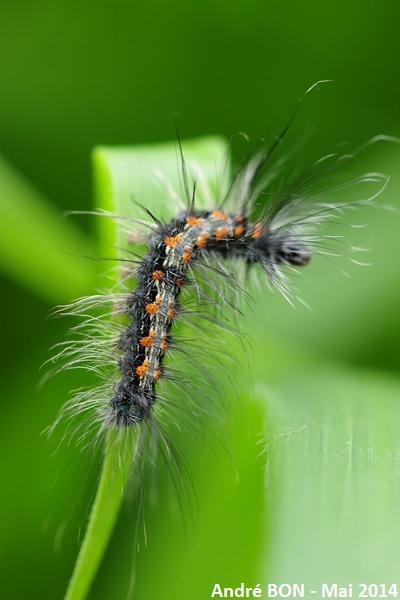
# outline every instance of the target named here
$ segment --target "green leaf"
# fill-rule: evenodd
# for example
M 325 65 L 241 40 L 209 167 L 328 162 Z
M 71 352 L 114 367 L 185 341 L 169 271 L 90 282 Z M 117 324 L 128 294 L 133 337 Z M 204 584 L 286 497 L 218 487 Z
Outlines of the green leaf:
M 261 425 L 260 407 L 255 404 L 247 408 L 247 428 L 242 428 L 243 410 L 238 404 L 234 412 L 240 412 L 240 418 L 231 418 L 224 428 L 224 442 L 218 441 L 213 424 L 209 424 L 194 444 L 192 430 L 181 431 L 181 426 L 176 430 L 173 444 L 184 458 L 175 475 L 178 480 L 186 476 L 180 469 L 191 470 L 193 463 L 197 465 L 194 485 L 203 516 L 194 519 L 201 529 L 202 545 L 198 549 L 198 537 L 193 529 L 188 533 L 182 526 L 177 534 L 175 521 L 171 521 L 167 507 L 170 502 L 165 500 L 163 513 L 152 511 L 150 505 L 146 510 L 146 526 L 152 560 L 163 561 L 159 568 L 160 579 L 150 578 L 155 587 L 148 597 L 173 597 L 176 583 L 168 575 L 171 568 L 187 559 L 187 543 L 196 554 L 202 555 L 205 547 L 212 543 L 207 559 L 208 573 L 216 573 L 210 580 L 198 568 L 198 560 L 193 560 L 185 572 L 186 585 L 194 585 L 208 593 L 211 580 L 218 575 L 216 568 L 221 552 L 230 559 L 227 578 L 235 573 L 239 566 L 253 577 L 257 571 L 256 558 L 260 556 L 263 476 L 257 457 L 258 452 L 256 443 L 248 444 L 249 436 L 255 436 Z M 97 149 L 94 154 L 96 181 L 100 208 L 126 216 L 137 215 L 138 209 L 132 201 L 132 195 L 158 217 L 166 220 L 185 207 L 178 206 L 171 193 L 171 186 L 179 190 L 176 147 L 172 144 L 153 148 Z M 120 448 L 114 443 L 106 446 L 103 471 L 86 534 L 66 598 L 76 600 L 86 597 L 111 535 L 131 469 L 119 469 L 118 465 L 126 465 L 125 447 Z M 227 170 L 221 171 L 221 165 L 225 167 L 225 144 L 217 139 L 211 138 L 193 142 L 184 142 L 183 149 L 189 175 L 206 177 L 207 185 L 201 179 L 198 186 L 199 202 L 206 189 L 223 185 Z M 231 521 L 245 505 L 249 489 L 259 498 L 259 510 L 243 519 L 243 527 L 247 522 L 248 540 L 245 560 L 239 555 L 244 543 L 231 528 Z M 116 239 L 119 246 L 126 245 L 126 231 L 120 231 L 123 220 L 103 217 L 100 221 L 100 230 L 107 241 L 104 245 L 109 250 Z M 171 480 L 170 470 L 176 470 L 171 455 L 165 464 L 158 468 L 157 483 L 159 497 L 168 496 Z M 213 452 L 203 457 L 204 445 L 212 449 L 216 444 L 230 467 L 223 471 L 216 469 Z M 184 519 L 190 520 L 191 502 L 186 498 L 191 484 L 178 490 Z M 146 568 L 143 564 L 138 572 L 137 593 L 141 598 Z M 235 476 L 235 464 L 244 470 L 243 482 L 239 486 Z M 133 486 L 142 485 L 141 475 L 132 471 Z M 163 177 L 162 182 L 154 171 L 154 165 L 161 166 Z M 138 523 L 130 525 L 131 537 L 138 528 Z M 149 493 L 140 489 L 140 500 Z M 233 462 L 229 448 L 234 443 Z M 137 509 L 135 519 L 140 519 L 141 513 Z
M 181 159 L 178 144 L 167 143 L 158 145 L 130 147 L 97 147 L 93 153 L 97 206 L 103 210 L 118 215 L 148 221 L 149 217 L 143 209 L 144 207 L 154 214 L 155 218 L 167 223 L 176 212 L 185 208 L 186 198 L 184 194 L 180 163 Z M 201 206 L 206 204 L 208 191 L 221 192 L 226 185 L 229 171 L 226 167 L 227 155 L 227 145 L 221 138 L 210 137 L 197 140 L 185 141 L 183 145 L 183 152 L 190 183 L 194 178 L 197 184 L 196 195 L 196 205 Z M 126 233 L 120 223 L 115 229 L 109 219 L 102 219 L 99 224 L 101 236 L 108 248 L 115 236 L 118 248 L 126 247 L 127 241 Z M 171 197 L 172 193 L 180 196 L 180 204 L 177 197 Z M 135 222 L 130 228 L 135 229 Z
M 389 583 L 395 579 L 400 525 L 398 514 L 400 459 L 397 437 L 400 420 L 399 398 L 400 382 L 383 375 L 371 375 L 364 371 L 342 367 L 287 339 L 280 341 L 265 336 L 271 316 L 264 309 L 264 294 L 250 291 L 257 299 L 253 316 L 246 309 L 243 327 L 255 350 L 248 351 L 238 340 L 230 341 L 226 352 L 236 358 L 235 368 L 221 382 L 226 407 L 217 421 L 205 424 L 180 422 L 174 431 L 174 444 L 183 460 L 180 473 L 171 478 L 174 467 L 173 461 L 157 469 L 157 488 L 144 508 L 147 545 L 141 539 L 139 554 L 133 559 L 140 505 L 147 494 L 144 489 L 135 503 L 130 497 L 131 515 L 122 513 L 108 548 L 129 470 L 115 478 L 108 453 L 94 511 L 67 600 L 84 598 L 105 553 L 105 558 L 93 586 L 91 598 L 125 598 L 129 582 L 135 579 L 134 597 L 142 599 L 200 600 L 209 597 L 216 582 L 222 587 L 255 586 L 260 583 L 265 596 L 268 583 L 303 583 L 320 598 L 322 583 Z M 168 187 L 179 191 L 179 157 L 173 144 L 152 148 L 98 148 L 94 154 L 99 208 L 138 219 L 147 217 L 135 200 L 163 221 L 180 211 Z M 225 147 L 213 139 L 183 145 L 189 172 L 199 173 L 199 162 L 215 188 L 223 189 L 225 178 L 215 167 L 224 164 Z M 110 257 L 110 248 L 126 246 L 127 233 L 119 219 L 100 218 L 99 222 L 103 251 Z M 180 495 L 181 509 L 176 509 L 176 491 L 170 492 L 181 476 L 191 482 Z M 335 329 L 334 308 L 325 330 Z M 140 230 L 140 224 L 132 220 L 131 225 Z M 109 496 L 102 494 L 109 487 Z
M 0 268 L 12 279 L 33 293 L 52 304 L 69 300 L 87 293 L 92 287 L 95 272 L 91 261 L 87 260 L 88 256 L 95 256 L 92 243 L 71 222 L 62 219 L 52 204 L 3 158 L 0 156 Z
M 317 590 L 317 598 L 321 597 L 322 583 L 345 585 L 353 583 L 355 597 L 360 583 L 392 584 L 397 582 L 400 547 L 400 452 L 398 436 L 400 420 L 400 380 L 383 374 L 377 374 L 321 363 L 316 360 L 313 367 L 304 365 L 290 376 L 276 381 L 272 391 L 260 382 L 257 389 L 268 401 L 271 422 L 267 425 L 266 452 L 268 459 L 268 482 L 270 533 L 269 551 L 265 564 L 264 582 L 303 582 L 311 589 Z
M 111 432 L 107 439 L 107 451 L 104 458 L 102 472 L 84 540 L 82 544 L 73 575 L 70 581 L 65 600 L 73 600 L 79 598 L 85 598 L 103 555 L 116 521 L 128 478 L 131 470 L 130 460 L 133 448 L 128 444 L 116 443 Z M 125 460 L 121 462 L 120 458 L 123 451 L 125 455 Z

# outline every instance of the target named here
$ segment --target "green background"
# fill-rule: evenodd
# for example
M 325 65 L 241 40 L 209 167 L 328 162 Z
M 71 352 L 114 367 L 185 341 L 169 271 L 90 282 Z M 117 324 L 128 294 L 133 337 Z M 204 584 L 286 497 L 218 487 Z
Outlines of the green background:
M 85 463 L 66 445 L 52 458 L 58 440 L 49 441 L 39 433 L 53 421 L 70 388 L 82 384 L 78 374 L 53 380 L 38 390 L 39 367 L 49 356 L 49 347 L 62 339 L 68 324 L 47 319 L 51 307 L 85 293 L 92 267 L 80 259 L 76 277 L 63 275 L 75 262 L 62 238 L 52 239 L 52 227 L 38 211 L 22 225 L 18 214 L 26 188 L 18 172 L 47 200 L 57 222 L 62 220 L 62 210 L 87 210 L 93 207 L 90 156 L 93 146 L 160 142 L 176 138 L 175 124 L 184 139 L 211 134 L 227 136 L 244 131 L 254 142 L 267 131 L 277 132 L 286 123 L 296 102 L 308 87 L 322 78 L 335 80 L 309 95 L 293 128 L 293 138 L 310 138 L 303 153 L 306 160 L 321 157 L 344 142 L 354 148 L 378 134 L 400 136 L 400 54 L 398 38 L 400 4 L 394 1 L 312 2 L 212 1 L 199 3 L 69 2 L 4 2 L 0 3 L 0 111 L 1 153 L 18 170 L 11 176 L 7 166 L 0 182 L 3 226 L 1 247 L 2 263 L 2 368 L 0 457 L 2 477 L 0 537 L 3 597 L 17 600 L 61 598 L 78 550 L 77 531 L 90 504 L 96 475 L 87 475 Z M 344 230 L 346 244 L 365 244 L 373 249 L 364 259 L 373 266 L 356 268 L 346 258 L 330 261 L 316 260 L 302 276 L 301 295 L 312 311 L 297 303 L 295 311 L 276 294 L 264 293 L 263 305 L 247 316 L 246 326 L 255 346 L 254 373 L 274 371 L 275 364 L 290 374 L 304 360 L 312 372 L 319 360 L 333 361 L 329 370 L 333 388 L 336 371 L 356 366 L 367 385 L 377 390 L 373 400 L 379 405 L 380 392 L 393 383 L 393 399 L 398 395 L 400 266 L 399 216 L 391 211 L 369 208 L 352 215 L 351 222 L 369 223 L 365 230 Z M 353 176 L 373 170 L 389 174 L 391 179 L 379 202 L 399 207 L 400 148 L 395 144 L 381 142 L 370 147 L 355 160 Z M 117 587 L 124 556 L 129 555 L 134 542 L 116 542 L 93 598 L 122 597 L 126 586 Z M 39 252 L 35 269 L 28 260 L 36 251 L 35 231 L 47 231 L 50 245 Z M 66 219 L 66 240 L 73 224 L 89 232 L 94 227 L 89 216 Z M 390 424 L 391 459 L 398 456 L 396 416 Z M 93 255 L 91 245 L 77 231 L 75 248 L 82 247 L 82 255 Z M 165 557 L 149 557 L 148 577 L 155 576 Z M 198 597 L 183 594 L 191 584 L 186 579 L 176 598 Z M 17 207 L 9 225 L 4 216 Z M 249 497 L 249 511 L 256 510 Z M 352 276 L 344 278 L 341 267 Z M 239 527 L 233 516 L 231 528 Z

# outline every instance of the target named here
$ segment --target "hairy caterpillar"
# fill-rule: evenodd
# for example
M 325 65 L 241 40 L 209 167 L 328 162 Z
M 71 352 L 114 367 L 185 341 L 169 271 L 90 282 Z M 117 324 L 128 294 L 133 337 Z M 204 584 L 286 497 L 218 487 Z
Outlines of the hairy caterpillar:
M 276 275 L 278 265 L 305 265 L 311 257 L 302 241 L 286 232 L 275 231 L 272 224 L 252 223 L 241 213 L 231 216 L 217 209 L 211 212 L 197 211 L 193 207 L 188 212 L 165 225 L 159 224 L 149 240 L 149 249 L 138 269 L 138 287 L 127 297 L 126 310 L 130 322 L 121 334 L 118 344 L 123 353 L 120 362 L 120 377 L 115 386 L 113 395 L 104 414 L 107 424 L 118 426 L 129 426 L 147 418 L 156 399 L 155 384 L 162 375 L 162 359 L 171 342 L 171 328 L 174 320 L 179 313 L 179 297 L 181 288 L 186 284 L 188 268 L 194 263 L 201 260 L 206 253 L 214 257 L 241 257 L 248 266 L 258 262 L 272 278 Z
M 149 490 L 147 465 L 154 466 L 161 454 L 176 489 L 186 492 L 184 479 L 187 470 L 168 427 L 171 422 L 190 433 L 199 431 L 205 416 L 218 419 L 219 369 L 226 369 L 224 357 L 232 352 L 224 340 L 224 330 L 234 330 L 224 318 L 239 315 L 240 298 L 247 295 L 246 275 L 258 267 L 262 275 L 291 302 L 293 294 L 287 273 L 308 264 L 314 253 L 330 254 L 330 236 L 320 232 L 321 224 L 339 217 L 343 209 L 374 200 L 375 194 L 365 200 L 339 203 L 328 200 L 337 189 L 375 180 L 383 189 L 386 179 L 378 174 L 369 174 L 349 182 L 325 177 L 350 157 L 333 154 L 313 163 L 305 170 L 297 169 L 287 157 L 279 155 L 280 144 L 290 124 L 277 138 L 260 142 L 245 159 L 222 194 L 207 189 L 208 205 L 198 202 L 198 183 L 203 181 L 202 174 L 187 169 L 180 143 L 181 206 L 174 217 L 161 220 L 154 209 L 141 208 L 147 215 L 147 221 L 100 212 L 103 216 L 118 219 L 132 240 L 144 242 L 148 250 L 141 256 L 128 249 L 121 258 L 126 276 L 110 293 L 83 298 L 68 306 L 59 308 L 57 313 L 81 317 L 81 322 L 73 328 L 70 338 L 62 344 L 55 359 L 62 362 L 60 370 L 80 368 L 93 372 L 99 379 L 98 386 L 77 390 L 60 415 L 72 420 L 72 434 L 85 443 L 107 436 L 105 462 L 108 481 L 103 476 L 98 487 L 112 496 L 115 481 L 125 488 L 127 471 L 139 487 L 140 513 Z M 179 194 L 167 183 L 165 187 L 173 203 Z M 95 516 L 87 530 L 95 530 Z M 92 535 L 92 544 L 98 545 L 98 538 Z M 77 578 L 73 577 L 70 584 L 73 590 Z M 106 531 L 103 541 L 104 548 L 108 535 Z
M 380 174 L 369 174 L 350 182 L 332 184 L 323 178 L 350 157 L 334 154 L 328 155 L 298 174 L 285 157 L 274 158 L 302 100 L 279 137 L 261 141 L 245 159 L 221 198 L 209 191 L 212 205 L 206 208 L 198 206 L 196 182 L 190 183 L 181 145 L 180 150 L 184 209 L 167 222 L 162 222 L 145 207 L 149 220 L 143 237 L 148 251 L 141 257 L 129 251 L 123 260 L 129 276 L 137 277 L 136 287 L 126 278 L 123 293 L 92 296 L 60 309 L 61 314 L 80 315 L 84 320 L 73 330 L 77 336 L 62 344 L 56 359 L 63 362 L 61 369 L 86 368 L 100 376 L 100 386 L 77 392 L 64 411 L 73 416 L 88 414 L 85 437 L 93 427 L 98 435 L 110 429 L 136 428 L 144 424 L 161 434 L 165 421 L 173 414 L 197 415 L 201 410 L 212 411 L 213 395 L 207 389 L 212 378 L 210 353 L 201 346 L 212 347 L 211 337 L 215 335 L 215 318 L 210 312 L 210 306 L 224 314 L 224 308 L 231 312 L 238 308 L 237 296 L 247 293 L 237 270 L 251 271 L 257 264 L 273 285 L 290 301 L 292 294 L 286 271 L 307 265 L 314 252 L 326 253 L 327 238 L 317 232 L 321 223 L 340 215 L 341 209 L 355 205 L 327 202 L 325 192 L 366 181 L 385 181 Z M 180 343 L 175 331 L 180 320 L 191 323 L 193 335 Z M 174 404 L 174 392 L 168 389 L 167 382 L 184 390 L 188 402 L 183 406 Z M 172 361 L 179 361 L 178 351 L 183 357 L 180 371 L 175 369 Z M 128 227 L 144 223 L 136 219 L 127 219 Z M 164 360 L 171 355 L 170 366 Z M 114 318 L 108 318 L 112 307 Z M 99 314 L 98 307 L 107 307 Z

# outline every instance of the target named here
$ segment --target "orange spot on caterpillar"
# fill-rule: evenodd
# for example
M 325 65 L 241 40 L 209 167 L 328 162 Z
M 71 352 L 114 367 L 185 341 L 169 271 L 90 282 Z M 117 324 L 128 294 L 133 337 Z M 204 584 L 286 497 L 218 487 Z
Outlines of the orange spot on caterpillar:
M 172 320 L 176 315 L 176 309 L 174 308 L 170 308 L 167 313 L 168 318 Z
M 147 358 L 143 363 L 136 368 L 136 373 L 139 377 L 143 377 L 147 374 L 148 370 L 149 361 Z
M 171 247 L 175 246 L 177 242 L 176 241 L 175 237 L 171 236 L 167 236 L 164 240 L 165 245 Z
M 158 381 L 157 380 L 161 377 L 161 370 L 158 368 L 156 368 L 154 372 L 154 380 Z
M 208 234 L 204 232 L 198 237 L 198 238 L 196 242 L 197 247 L 200 249 L 204 248 L 207 242 L 208 236 Z
M 174 236 L 167 236 L 164 240 L 165 245 L 171 247 L 177 246 L 176 245 L 176 244 L 181 242 L 183 238 L 181 234 L 178 234 Z
M 218 219 L 225 220 L 227 219 L 227 215 L 222 212 L 218 210 L 214 210 L 211 215 Z
M 238 215 L 235 217 L 235 221 L 241 223 L 244 221 L 244 217 L 240 215 Z
M 151 329 L 149 332 L 149 336 L 153 338 L 157 337 L 156 336 L 156 331 Z
M 225 239 L 229 236 L 230 230 L 228 227 L 223 227 L 225 228 L 217 228 L 215 235 L 216 239 Z
M 254 238 L 259 238 L 263 231 L 263 227 L 261 223 L 257 223 L 254 227 L 254 229 L 251 237 Z
M 155 300 L 155 302 L 158 306 L 159 305 L 162 303 L 162 298 L 161 296 L 157 296 Z
M 145 336 L 140 339 L 140 345 L 143 347 L 151 347 L 154 341 L 153 336 Z
M 152 275 L 153 279 L 157 280 L 161 280 L 163 278 L 164 274 L 162 271 L 158 270 L 154 271 L 153 271 Z
M 159 309 L 158 305 L 154 303 L 150 303 L 145 306 L 145 309 L 147 313 L 153 315 L 157 313 Z
M 187 263 L 191 260 L 192 254 L 192 250 L 190 249 L 185 251 L 182 256 L 183 261 Z
M 184 282 L 184 278 L 182 277 L 178 277 L 175 282 L 176 286 L 179 288 L 181 288 L 183 286 Z
M 168 348 L 169 344 L 166 339 L 163 339 L 161 342 L 160 346 L 161 350 L 166 351 Z
M 234 234 L 235 236 L 239 236 L 243 234 L 244 230 L 244 226 L 243 225 L 239 225 L 234 228 Z
M 188 216 L 187 218 L 186 216 L 186 221 L 189 226 L 201 226 L 203 222 L 203 219 L 196 217 L 192 216 Z

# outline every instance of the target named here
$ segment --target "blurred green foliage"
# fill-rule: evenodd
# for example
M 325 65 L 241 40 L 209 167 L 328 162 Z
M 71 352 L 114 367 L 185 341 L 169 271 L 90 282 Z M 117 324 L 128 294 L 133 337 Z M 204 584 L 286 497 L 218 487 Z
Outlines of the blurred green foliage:
M 93 457 L 92 470 L 64 443 L 52 459 L 60 438 L 49 442 L 39 433 L 53 421 L 69 390 L 84 384 L 81 374 L 67 374 L 37 389 L 39 367 L 49 356 L 48 347 L 64 338 L 67 323 L 46 318 L 52 305 L 93 291 L 93 264 L 83 256 L 93 256 L 89 217 L 70 216 L 57 230 L 65 233 L 54 240 L 54 225 L 65 210 L 90 210 L 93 206 L 89 155 L 94 146 L 159 142 L 175 138 L 175 124 L 183 138 L 215 134 L 227 137 L 243 131 L 255 142 L 262 134 L 276 133 L 286 122 L 298 97 L 317 79 L 335 80 L 308 97 L 293 127 L 293 139 L 309 139 L 302 152 L 305 163 L 331 151 L 347 141 L 352 149 L 377 134 L 400 135 L 400 94 L 398 36 L 400 5 L 396 0 L 340 2 L 217 1 L 191 5 L 183 2 L 141 4 L 124 0 L 103 3 L 54 1 L 4 2 L 0 4 L 0 112 L 1 152 L 14 168 L 5 163 L 0 180 L 2 235 L 2 374 L 1 465 L 3 476 L 0 535 L 2 596 L 15 600 L 53 600 L 63 596 L 78 550 L 77 530 L 84 527 L 98 472 L 98 457 Z M 396 398 L 400 355 L 399 277 L 400 255 L 399 216 L 388 211 L 366 208 L 351 215 L 350 222 L 369 223 L 366 230 L 344 230 L 345 242 L 372 247 L 365 261 L 373 265 L 363 269 L 346 260 L 315 260 L 301 279 L 301 295 L 313 311 L 297 304 L 295 311 L 277 295 L 264 292 L 262 322 L 257 307 L 246 315 L 246 332 L 254 338 L 255 358 L 249 360 L 253 380 L 268 381 L 270 397 L 304 397 L 309 391 L 297 368 L 300 364 L 307 380 L 323 362 L 333 380 L 343 380 L 338 363 L 359 369 L 346 386 L 351 391 L 372 387 L 371 412 L 358 418 L 369 425 L 380 424 L 379 402 L 382 396 L 384 441 L 376 442 L 376 433 L 358 440 L 358 450 L 385 446 L 372 460 L 385 462 L 389 470 L 371 482 L 367 477 L 357 489 L 367 494 L 386 482 L 387 496 L 378 496 L 380 514 L 395 507 L 398 466 Z M 134 543 L 125 535 L 130 519 L 123 516 L 93 595 L 97 599 L 123 597 Z M 369 147 L 354 163 L 354 176 L 371 170 L 390 174 L 391 180 L 379 202 L 399 207 L 399 146 L 381 143 Z M 170 548 L 166 542 L 164 552 L 157 560 L 142 547 L 139 589 L 143 595 L 162 568 L 172 576 L 170 591 L 179 587 L 182 599 L 193 582 L 182 579 L 165 558 Z M 285 573 L 282 555 L 266 561 L 266 576 Z M 300 492 L 302 481 L 282 479 L 284 498 Z M 228 546 L 236 539 L 240 564 L 240 538 L 233 515 L 231 532 L 221 534 Z M 271 411 L 282 429 L 290 422 L 281 403 L 276 411 L 272 402 Z M 326 426 L 327 412 L 322 417 L 312 404 L 306 420 Z M 212 515 L 212 498 L 199 491 L 199 503 Z M 27 236 L 27 205 L 39 207 L 29 220 L 33 234 Z M 42 230 L 48 230 L 42 252 L 33 247 Z M 214 577 L 224 576 L 224 550 L 221 546 L 221 569 L 215 568 Z M 161 515 L 149 520 L 162 537 Z M 54 215 L 47 225 L 44 220 L 43 205 Z M 323 405 L 323 385 L 313 384 Z M 384 518 L 378 520 L 382 533 L 390 526 Z M 334 406 L 335 395 L 326 394 L 327 405 Z M 295 452 L 306 452 L 293 436 Z M 320 466 L 312 472 L 317 477 L 325 472 Z M 286 468 L 281 454 L 275 465 Z M 212 585 L 200 577 L 203 565 L 199 564 L 199 582 Z M 237 160 L 243 150 L 234 144 Z M 258 509 L 249 497 L 249 511 Z M 204 531 L 199 521 L 199 545 Z M 395 520 L 391 536 L 399 534 Z M 294 540 L 280 538 L 285 547 Z M 204 545 L 204 564 L 210 539 Z M 311 546 L 321 541 L 311 535 Z M 63 240 L 74 238 L 73 248 Z M 341 455 L 334 443 L 334 457 Z M 387 415 L 394 415 L 389 428 Z M 343 277 L 341 267 L 351 276 Z

